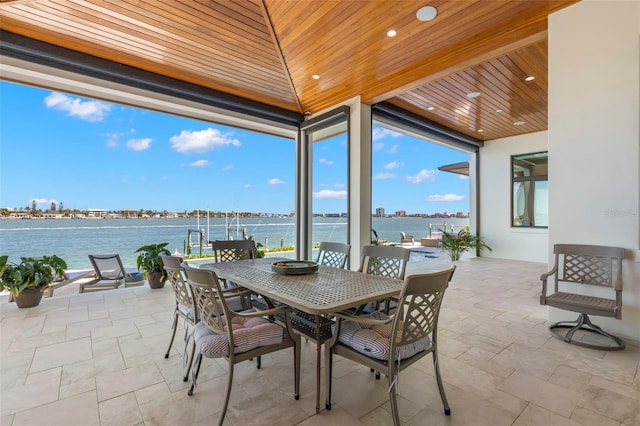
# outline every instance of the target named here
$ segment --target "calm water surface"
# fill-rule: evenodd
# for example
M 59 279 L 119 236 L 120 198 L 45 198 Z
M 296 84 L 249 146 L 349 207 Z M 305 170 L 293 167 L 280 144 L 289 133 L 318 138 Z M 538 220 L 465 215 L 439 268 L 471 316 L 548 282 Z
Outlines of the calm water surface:
M 195 218 L 177 219 L 106 219 L 34 220 L 0 220 L 0 254 L 10 256 L 10 261 L 18 262 L 21 256 L 38 256 L 55 254 L 65 259 L 70 269 L 91 269 L 87 254 L 104 254 L 119 253 L 126 267 L 135 267 L 136 249 L 145 244 L 168 242 L 168 250 L 183 252 L 189 229 L 198 229 L 198 222 Z M 268 248 L 278 247 L 281 243 L 287 246 L 293 246 L 295 241 L 295 218 L 240 218 L 239 225 L 231 222 L 232 238 L 241 239 L 244 231 Z M 442 229 L 443 219 L 407 218 L 372 218 L 372 225 L 381 239 L 399 242 L 401 231 L 418 239 L 429 234 L 429 223 L 433 224 L 433 231 Z M 313 241 L 345 241 L 347 224 L 345 218 L 314 218 Z M 200 229 L 204 229 L 205 241 L 225 238 L 228 223 L 223 219 L 211 219 L 201 218 L 199 222 Z M 468 219 L 447 219 L 447 227 L 454 225 L 456 231 L 468 224 Z M 198 253 L 200 248 L 194 247 L 192 253 Z

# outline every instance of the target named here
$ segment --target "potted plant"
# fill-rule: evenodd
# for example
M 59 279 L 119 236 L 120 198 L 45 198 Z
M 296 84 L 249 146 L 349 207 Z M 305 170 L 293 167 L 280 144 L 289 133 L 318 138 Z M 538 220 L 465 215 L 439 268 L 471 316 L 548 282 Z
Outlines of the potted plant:
M 65 261 L 55 255 L 51 256 L 44 256 L 41 258 L 27 258 L 23 260 L 18 264 L 8 262 L 8 255 L 0 256 L 0 279 L 2 286 L 8 290 L 15 297 L 16 303 L 19 308 L 24 308 L 36 306 L 40 303 L 44 291 L 52 282 L 63 278 L 67 265 Z
M 153 244 L 142 246 L 135 251 L 136 253 L 140 253 L 137 258 L 137 268 L 144 272 L 151 288 L 155 289 L 164 287 L 165 282 L 167 277 L 164 268 L 164 264 L 160 256 L 161 254 L 168 255 L 172 255 L 166 247 L 169 243 L 161 243 L 159 244 Z
M 458 261 L 462 252 L 464 252 L 472 248 L 476 250 L 480 250 L 485 248 L 492 252 L 492 249 L 479 236 L 471 234 L 468 227 L 467 227 L 456 233 L 449 233 L 444 230 L 443 231 L 441 243 L 442 248 L 447 251 L 451 261 Z

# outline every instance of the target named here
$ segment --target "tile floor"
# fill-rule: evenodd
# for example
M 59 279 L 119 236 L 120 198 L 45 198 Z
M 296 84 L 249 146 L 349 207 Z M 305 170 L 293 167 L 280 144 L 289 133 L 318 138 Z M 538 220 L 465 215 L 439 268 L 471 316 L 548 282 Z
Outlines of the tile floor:
M 545 307 L 538 306 L 539 275 L 547 269 L 544 264 L 481 258 L 461 261 L 444 300 L 440 324 L 440 353 L 442 374 L 453 415 L 444 417 L 429 356 L 401 374 L 400 412 L 404 425 L 544 425 L 582 425 L 587 426 L 640 425 L 640 345 L 629 341 L 626 351 L 606 352 L 575 347 L 548 337 Z M 194 396 L 187 397 L 188 384 L 182 381 L 182 354 L 184 345 L 180 331 L 169 359 L 163 357 L 168 342 L 174 298 L 170 286 L 157 290 L 141 287 L 80 294 L 71 284 L 33 309 L 19 309 L 0 296 L 0 422 L 1 426 L 44 425 L 200 425 L 216 423 L 225 384 L 226 362 L 206 358 Z M 231 402 L 224 422 L 229 425 L 391 425 L 386 380 L 376 381 L 368 369 L 335 357 L 333 409 L 315 414 L 315 346 L 303 342 L 302 395 L 298 402 L 293 399 L 292 353 L 288 351 L 264 357 L 262 370 L 257 370 L 253 361 L 237 366 Z M 433 262 L 410 262 L 408 274 L 430 268 Z

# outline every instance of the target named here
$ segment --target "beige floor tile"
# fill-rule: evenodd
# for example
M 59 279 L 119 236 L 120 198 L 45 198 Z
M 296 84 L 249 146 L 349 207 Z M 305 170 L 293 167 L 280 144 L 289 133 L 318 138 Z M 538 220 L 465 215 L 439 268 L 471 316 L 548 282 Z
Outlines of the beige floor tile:
M 143 421 L 134 392 L 104 401 L 99 404 L 100 422 L 100 426 L 133 426 Z
M 570 416 L 576 406 L 581 400 L 581 394 L 551 383 L 541 380 L 522 372 L 516 372 L 505 381 L 500 388 L 500 390 L 537 405 L 567 418 Z
M 60 312 L 53 314 L 46 315 L 46 320 L 43 326 L 42 332 L 43 334 L 62 331 L 62 332 L 66 331 L 67 324 L 86 322 L 89 318 L 88 312 L 84 309 L 75 310 L 66 312 Z
M 618 426 L 621 424 L 619 422 L 596 413 L 589 409 L 579 406 L 574 410 L 574 411 L 570 419 L 584 426 Z
M 324 426 L 328 425 L 339 426 L 359 426 L 364 424 L 349 414 L 346 410 L 342 409 L 339 405 L 334 405 L 331 410 L 323 410 L 318 414 L 310 417 L 298 424 L 298 426 Z
M 28 410 L 17 413 L 12 426 L 23 426 L 44 425 L 59 426 L 74 424 L 81 424 L 85 426 L 100 425 L 100 421 L 95 391 L 91 391 L 74 397 L 64 399 L 44 405 Z
M 589 385 L 583 393 L 583 399 L 580 405 L 588 407 L 595 412 L 624 424 L 635 425 L 640 424 L 640 404 L 639 400 L 621 394 L 607 389 Z
M 85 338 L 39 347 L 36 349 L 30 372 L 36 372 L 85 360 L 91 359 L 93 355 L 92 353 L 91 342 L 89 338 Z
M 164 381 L 164 378 L 154 363 L 146 366 L 137 366 L 130 368 L 113 372 L 104 373 L 96 376 L 97 393 L 99 402 L 150 386 Z
M 580 424 L 557 414 L 553 412 L 532 404 L 530 404 L 524 411 L 520 417 L 513 423 L 513 426 L 580 426 Z
M 61 372 L 61 368 L 52 368 L 52 369 L 37 373 L 27 376 L 25 383 L 21 385 L 12 387 L 1 392 L 0 416 L 3 416 L 32 408 L 58 400 L 58 394 Z
M 551 376 L 548 381 L 551 383 L 558 385 L 567 389 L 570 389 L 576 392 L 581 392 L 591 381 L 594 376 L 592 374 L 583 372 L 567 366 L 560 365 L 556 371 Z

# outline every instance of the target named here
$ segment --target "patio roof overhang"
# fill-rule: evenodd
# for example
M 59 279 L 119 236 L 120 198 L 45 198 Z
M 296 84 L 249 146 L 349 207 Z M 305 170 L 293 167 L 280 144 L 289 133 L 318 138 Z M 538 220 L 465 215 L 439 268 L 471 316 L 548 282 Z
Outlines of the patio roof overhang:
M 26 2 L 16 0 L 0 2 L 0 28 L 2 32 L 2 55 L 24 55 L 27 61 L 52 59 L 35 57 L 29 46 L 44 42 L 50 51 L 63 49 L 56 66 L 78 54 L 87 59 L 84 72 L 120 70 L 131 79 L 126 83 L 166 92 L 166 81 L 174 81 L 184 96 L 216 103 L 224 108 L 262 115 L 270 119 L 298 120 L 307 113 L 314 114 L 359 95 L 364 104 L 377 104 L 384 101 L 442 126 L 481 141 L 545 130 L 547 125 L 547 15 L 576 2 L 572 0 L 556 0 L 509 2 L 476 2 L 441 0 L 429 2 L 438 9 L 438 16 L 428 23 L 416 19 L 416 11 L 425 4 L 419 0 L 351 2 L 313 0 L 300 9 L 299 3 L 285 0 L 242 1 L 101 3 L 60 0 L 37 0 Z M 386 36 L 389 29 L 397 32 L 395 37 Z M 467 96 L 476 91 L 480 97 Z

